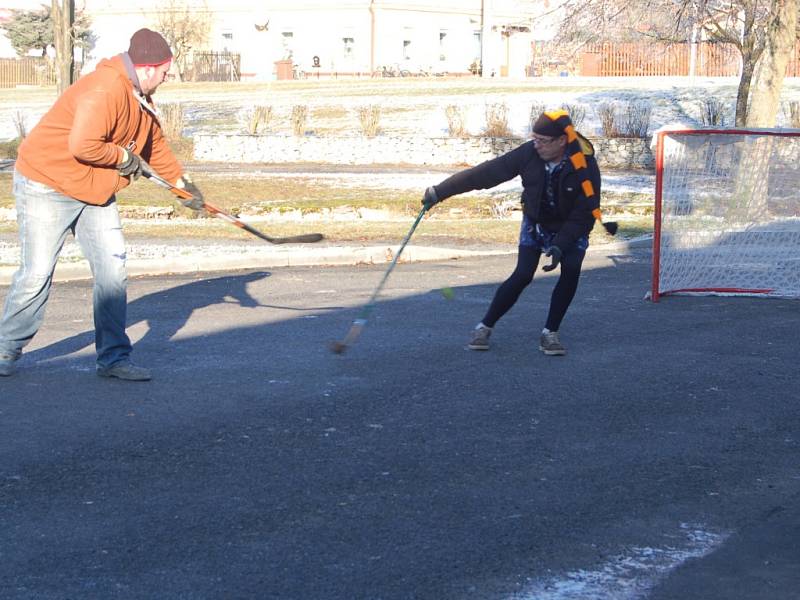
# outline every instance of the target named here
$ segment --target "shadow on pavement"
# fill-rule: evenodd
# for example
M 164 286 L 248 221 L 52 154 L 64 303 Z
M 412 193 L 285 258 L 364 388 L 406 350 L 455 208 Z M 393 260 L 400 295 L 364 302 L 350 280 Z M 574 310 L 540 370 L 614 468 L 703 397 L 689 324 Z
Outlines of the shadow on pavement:
M 536 348 L 554 279 L 538 278 L 493 333 L 491 352 L 477 353 L 463 349 L 470 329 L 483 314 L 499 280 L 513 267 L 504 258 L 405 266 L 392 276 L 392 298 L 379 302 L 360 341 L 342 357 L 328 352 L 328 341 L 341 337 L 380 276 L 381 268 L 280 270 L 209 279 L 146 294 L 131 303 L 131 319 L 148 322 L 150 330 L 137 344 L 136 358 L 154 367 L 155 381 L 142 385 L 103 381 L 64 369 L 52 375 L 38 365 L 9 383 L 19 395 L 3 402 L 0 452 L 4 457 L 0 522 L 14 534 L 3 543 L 0 587 L 5 597 L 81 597 L 420 598 L 522 598 L 533 581 L 553 580 L 553 585 L 628 559 L 641 547 L 662 558 L 662 548 L 690 548 L 687 531 L 705 531 L 719 538 L 800 491 L 796 473 L 797 433 L 796 301 L 674 297 L 656 305 L 643 301 L 650 264 L 639 255 L 618 256 L 606 266 L 588 270 L 562 332 L 570 354 L 563 358 L 544 357 Z M 650 568 L 622 573 L 605 591 L 645 590 L 674 565 L 638 559 Z M 34 351 L 56 366 L 87 334 Z M 454 286 L 455 298 L 448 303 L 434 288 L 460 277 L 485 283 Z M 345 295 L 341 284 L 355 278 Z

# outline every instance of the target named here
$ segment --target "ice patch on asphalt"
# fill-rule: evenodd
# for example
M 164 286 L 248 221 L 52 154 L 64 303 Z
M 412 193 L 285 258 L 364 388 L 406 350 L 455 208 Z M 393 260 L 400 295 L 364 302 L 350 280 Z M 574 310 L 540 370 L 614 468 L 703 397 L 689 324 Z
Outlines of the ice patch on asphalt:
M 681 533 L 685 538 L 685 543 L 656 548 L 635 546 L 595 567 L 570 571 L 560 576 L 532 581 L 523 592 L 511 596 L 508 600 L 573 600 L 577 598 L 584 600 L 639 600 L 670 572 L 688 560 L 703 557 L 718 548 L 728 537 L 728 532 L 717 533 L 708 531 L 697 525 L 681 524 Z

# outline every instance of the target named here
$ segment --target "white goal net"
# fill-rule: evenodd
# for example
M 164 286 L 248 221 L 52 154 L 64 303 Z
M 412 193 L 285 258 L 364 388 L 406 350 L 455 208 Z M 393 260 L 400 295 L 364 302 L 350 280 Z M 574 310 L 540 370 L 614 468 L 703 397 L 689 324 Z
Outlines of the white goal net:
M 655 302 L 663 294 L 723 294 L 789 297 L 800 297 L 800 130 L 667 130 L 658 134 L 656 153 L 656 184 L 653 273 L 651 296 Z

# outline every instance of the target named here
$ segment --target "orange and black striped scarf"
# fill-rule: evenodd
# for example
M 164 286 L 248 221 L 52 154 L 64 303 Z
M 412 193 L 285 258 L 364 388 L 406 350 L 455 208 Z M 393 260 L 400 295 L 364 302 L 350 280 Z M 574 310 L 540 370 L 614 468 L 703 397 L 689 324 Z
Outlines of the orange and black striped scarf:
M 549 135 L 554 127 L 568 137 L 565 151 L 580 181 L 583 192 L 587 199 L 596 201 L 598 207 L 591 211 L 595 219 L 601 223 L 608 233 L 612 235 L 616 234 L 618 226 L 616 222 L 603 223 L 602 213 L 599 207 L 599 201 L 590 178 L 586 160 L 586 155 L 593 155 L 594 151 L 590 143 L 577 133 L 567 110 L 559 109 L 542 113 L 534 127 L 534 131 Z

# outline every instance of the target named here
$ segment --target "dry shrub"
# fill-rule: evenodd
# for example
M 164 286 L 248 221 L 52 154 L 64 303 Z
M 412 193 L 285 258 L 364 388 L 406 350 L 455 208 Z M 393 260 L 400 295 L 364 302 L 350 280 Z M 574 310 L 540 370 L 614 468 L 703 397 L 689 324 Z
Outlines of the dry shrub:
M 602 134 L 606 137 L 646 138 L 650 127 L 651 107 L 648 102 L 625 102 L 621 108 L 615 103 L 605 103 L 598 105 L 597 114 L 600 121 Z
M 783 113 L 790 128 L 800 128 L 800 101 L 792 100 L 794 101 L 789 101 L 783 104 Z
M 624 109 L 621 129 L 622 137 L 645 138 L 647 137 L 650 126 L 652 108 L 650 104 L 646 102 L 627 102 Z
M 361 131 L 366 137 L 374 137 L 378 134 L 381 113 L 381 109 L 379 105 L 372 105 L 370 106 L 362 106 L 358 108 L 358 114 Z
M 492 104 L 487 104 L 485 113 L 486 119 L 486 125 L 483 134 L 488 137 L 510 137 L 510 131 L 508 125 L 508 106 L 504 103 L 496 103 Z
M 245 124 L 247 132 L 252 135 L 256 135 L 261 130 L 268 129 L 272 120 L 273 110 L 271 106 L 262 105 L 258 105 L 248 109 L 245 113 Z
M 295 136 L 303 136 L 305 135 L 308 118 L 308 105 L 296 105 L 292 107 L 291 116 L 291 121 L 292 131 Z
M 538 101 L 534 101 L 531 105 L 529 122 L 530 126 L 530 130 L 533 131 L 534 124 L 540 115 L 548 109 L 545 104 Z
M 185 124 L 185 117 L 182 103 L 164 103 L 158 105 L 159 121 L 163 132 L 166 137 L 170 139 L 180 139 Z
M 17 135 L 17 139 L 21 141 L 27 136 L 27 119 L 25 115 L 22 111 L 18 110 L 13 114 L 12 118 Z
M 561 109 L 566 110 L 568 113 L 576 130 L 580 130 L 585 119 L 586 113 L 586 109 L 584 105 L 580 104 L 573 104 L 565 103 L 561 105 Z M 533 130 L 535 122 L 541 114 L 547 111 L 547 106 L 543 103 L 537 101 L 532 103 L 530 113 L 530 129 Z
M 0 141 L 0 159 L 16 159 L 18 152 L 18 148 L 21 142 L 19 138 L 14 138 L 16 139 L 5 141 Z
M 462 138 L 466 136 L 466 118 L 464 108 L 457 105 L 449 105 L 444 109 L 448 124 L 448 132 L 449 136 Z
M 602 136 L 611 138 L 614 137 L 621 137 L 618 125 L 616 106 L 612 103 L 600 103 L 596 110 L 597 116 L 600 122 Z
M 720 100 L 714 97 L 703 99 L 701 110 L 701 121 L 704 126 L 724 126 L 726 122 L 725 111 L 725 104 Z
M 577 130 L 581 130 L 586 114 L 586 107 L 581 104 L 575 104 L 565 103 L 561 105 L 562 109 L 566 110 L 569 114 L 574 127 Z

